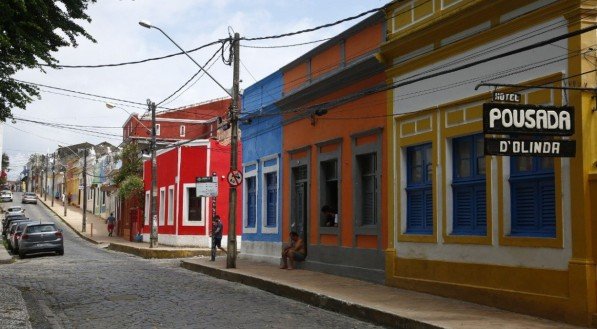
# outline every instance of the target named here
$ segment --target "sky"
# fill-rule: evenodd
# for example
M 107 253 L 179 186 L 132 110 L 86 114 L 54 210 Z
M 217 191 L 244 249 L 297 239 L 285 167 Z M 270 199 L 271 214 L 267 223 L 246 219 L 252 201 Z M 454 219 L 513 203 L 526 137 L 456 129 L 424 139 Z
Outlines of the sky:
M 191 49 L 229 36 L 229 31 L 239 32 L 241 37 L 258 37 L 295 31 L 328 23 L 384 5 L 388 1 L 378 0 L 133 0 L 102 0 L 89 6 L 88 13 L 92 22 L 79 22 L 96 39 L 96 44 L 80 37 L 78 47 L 63 48 L 54 54 L 61 65 L 90 65 L 126 62 L 176 53 L 179 49 L 158 31 L 141 27 L 138 22 L 143 19 L 160 28 L 185 49 Z M 39 99 L 29 104 L 26 110 L 13 109 L 16 124 L 8 120 L 3 128 L 4 150 L 10 157 L 9 180 L 17 178 L 31 153 L 51 153 L 60 145 L 70 145 L 85 142 L 95 144 L 105 141 L 118 146 L 122 140 L 122 126 L 131 112 L 143 113 L 144 109 L 122 105 L 111 109 L 106 108 L 105 100 L 75 98 L 72 94 L 44 88 Z M 183 55 L 172 58 L 140 64 L 110 68 L 45 70 L 25 70 L 18 73 L 15 78 L 31 82 L 142 103 L 149 99 L 157 103 L 171 94 L 199 70 L 194 63 Z M 247 48 L 242 45 L 255 46 L 288 45 L 318 40 L 334 36 L 360 21 L 356 20 L 333 27 L 282 39 L 241 42 L 241 89 L 245 89 L 319 44 L 317 43 L 295 47 L 269 49 Z M 175 108 L 226 96 L 225 92 L 206 76 L 202 76 L 187 90 L 165 106 Z M 218 58 L 208 72 L 227 89 L 232 86 L 232 68 L 226 65 Z M 19 119 L 71 125 L 97 126 L 102 128 L 81 128 L 89 131 L 74 131 L 61 128 L 55 128 L 24 121 Z M 202 65 L 215 53 L 217 45 L 192 53 L 193 58 Z M 111 135 L 98 135 L 91 130 L 100 131 Z

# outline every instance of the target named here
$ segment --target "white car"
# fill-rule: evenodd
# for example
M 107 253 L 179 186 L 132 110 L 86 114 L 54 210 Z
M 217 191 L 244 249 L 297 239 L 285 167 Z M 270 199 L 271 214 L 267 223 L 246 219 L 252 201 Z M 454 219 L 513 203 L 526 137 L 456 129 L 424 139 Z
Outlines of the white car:
M 13 197 L 12 192 L 8 190 L 5 190 L 0 192 L 0 201 L 7 202 L 11 202 L 13 201 Z
M 26 209 L 21 206 L 20 205 L 18 206 L 14 206 L 8 207 L 6 211 L 5 210 L 5 215 L 20 214 L 24 214 L 25 210 Z

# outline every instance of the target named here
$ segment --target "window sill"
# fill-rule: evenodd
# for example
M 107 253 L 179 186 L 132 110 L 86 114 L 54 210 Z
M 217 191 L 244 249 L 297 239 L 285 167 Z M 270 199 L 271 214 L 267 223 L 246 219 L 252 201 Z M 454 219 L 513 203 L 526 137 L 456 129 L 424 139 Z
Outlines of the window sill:
M 437 243 L 437 239 L 435 234 L 431 233 L 432 234 L 422 234 L 416 233 L 407 232 L 399 234 L 397 238 L 398 242 L 407 242 L 428 243 Z
M 563 249 L 563 241 L 561 236 L 551 237 L 542 237 L 534 236 L 536 237 L 525 236 L 510 235 L 506 236 L 500 236 L 500 245 L 506 246 L 521 247 L 548 248 Z
M 453 234 L 443 236 L 445 243 L 452 244 L 468 244 L 487 245 L 492 245 L 492 240 L 491 236 L 484 235 L 478 234 L 480 235 L 464 234 L 459 234 L 451 233 Z
M 377 225 L 369 225 L 365 226 L 356 226 L 354 229 L 354 234 L 357 235 L 369 235 L 376 236 L 380 233 L 379 232 Z
M 319 230 L 319 234 L 331 234 L 338 235 L 339 233 L 339 228 L 337 227 L 320 227 Z

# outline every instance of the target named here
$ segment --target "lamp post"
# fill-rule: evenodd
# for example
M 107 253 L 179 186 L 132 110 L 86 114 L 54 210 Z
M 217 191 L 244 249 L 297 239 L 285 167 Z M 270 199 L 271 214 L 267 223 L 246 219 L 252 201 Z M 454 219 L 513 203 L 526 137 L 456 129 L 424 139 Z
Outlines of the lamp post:
M 237 170 L 238 117 L 239 89 L 239 46 L 240 36 L 236 32 L 232 41 L 234 65 L 233 66 L 233 84 L 232 93 L 221 85 L 217 80 L 198 63 L 180 46 L 167 34 L 163 30 L 158 27 L 153 25 L 146 21 L 140 21 L 139 24 L 144 27 L 149 29 L 153 28 L 161 32 L 167 38 L 183 53 L 223 90 L 232 98 L 232 102 L 230 110 L 231 138 L 231 147 L 230 172 Z M 236 209 L 237 193 L 236 186 L 230 186 L 229 203 L 228 238 L 227 251 L 227 268 L 236 268 L 236 255 L 237 251 L 236 238 Z
M 83 200 L 82 219 L 82 232 L 86 232 L 86 223 L 87 201 L 87 148 L 84 148 L 83 151 L 84 155 L 83 176 Z
M 56 156 L 56 152 L 53 153 L 52 170 L 52 191 L 51 200 L 51 204 L 52 208 L 54 206 L 55 192 L 55 168 Z

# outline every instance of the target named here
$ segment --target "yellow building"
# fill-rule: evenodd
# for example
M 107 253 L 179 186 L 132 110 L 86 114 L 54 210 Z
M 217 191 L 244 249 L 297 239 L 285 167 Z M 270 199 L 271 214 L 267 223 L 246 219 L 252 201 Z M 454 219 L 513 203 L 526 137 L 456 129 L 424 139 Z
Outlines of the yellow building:
M 79 188 L 81 175 L 82 171 L 81 164 L 81 160 L 78 158 L 73 158 L 68 161 L 67 166 L 67 173 L 66 194 L 71 196 L 70 200 L 70 204 L 78 206 L 80 202 L 80 192 Z
M 394 2 L 386 11 L 388 40 L 382 47 L 382 56 L 387 64 L 388 90 L 388 154 L 389 218 L 389 237 L 386 255 L 386 281 L 389 285 L 451 297 L 581 325 L 596 323 L 595 258 L 597 251 L 597 136 L 597 114 L 594 93 L 578 87 L 596 88 L 597 34 L 593 28 L 577 36 L 568 34 L 596 24 L 597 1 L 585 0 L 412 0 Z M 548 137 L 558 141 L 575 141 L 574 157 L 484 155 L 483 104 L 491 102 L 493 90 L 520 94 L 521 104 L 558 107 L 568 105 L 574 107 L 574 135 L 567 137 Z M 482 82 L 514 86 L 475 87 Z

